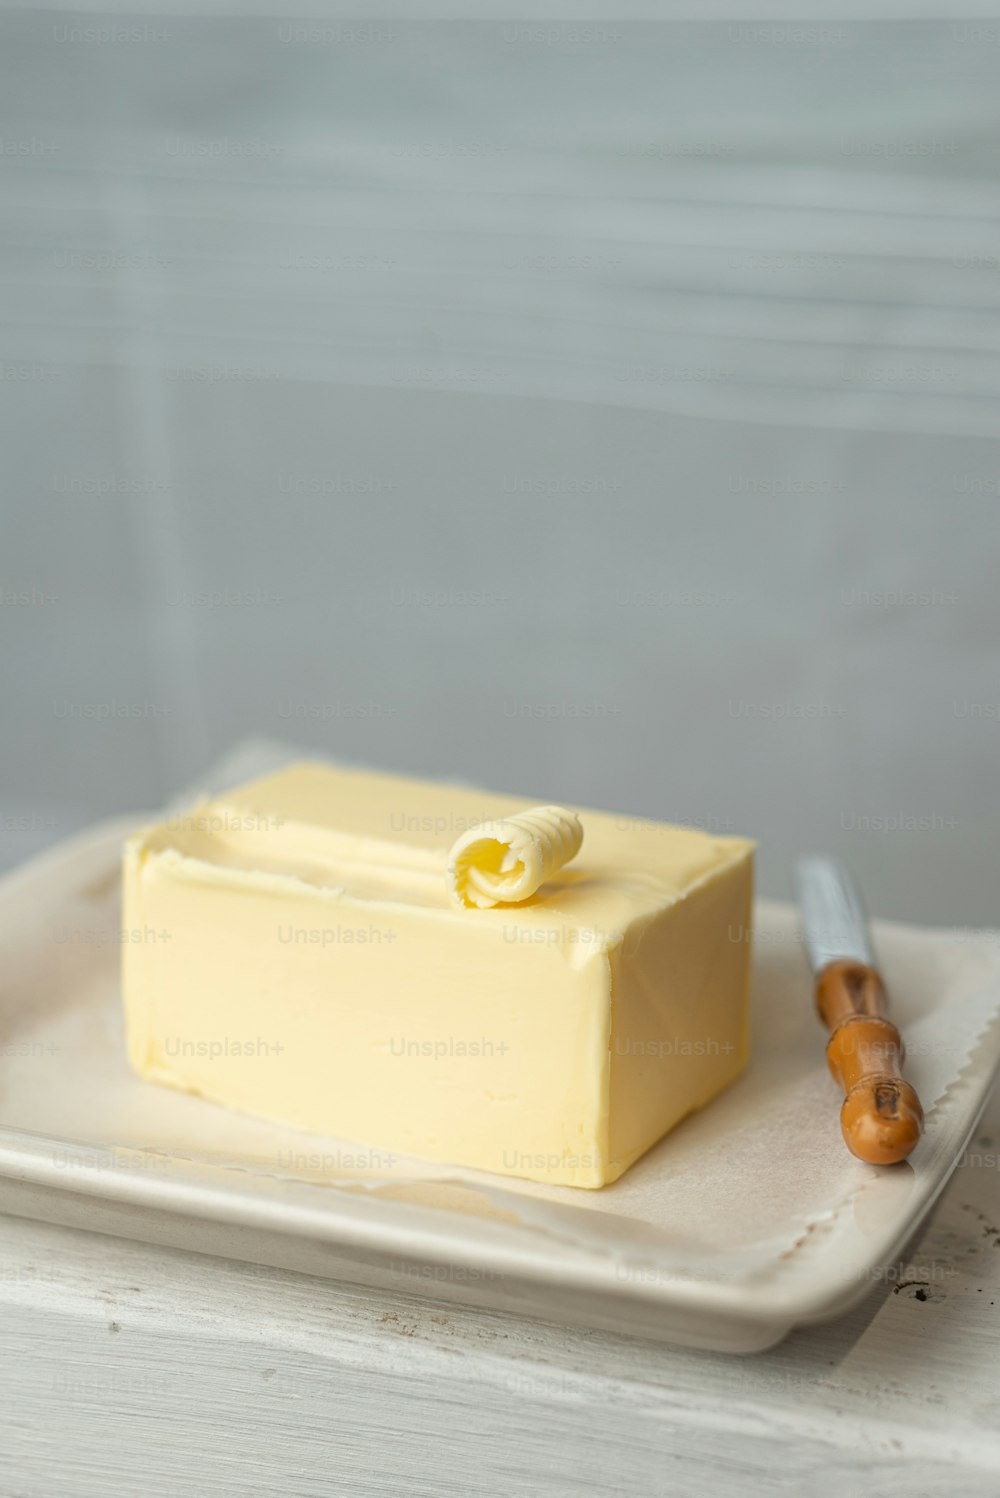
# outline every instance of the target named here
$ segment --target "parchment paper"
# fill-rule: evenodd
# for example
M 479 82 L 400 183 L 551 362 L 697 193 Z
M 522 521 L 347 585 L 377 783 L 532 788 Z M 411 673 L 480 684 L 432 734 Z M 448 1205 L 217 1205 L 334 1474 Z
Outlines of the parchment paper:
M 84 880 L 64 878 L 51 860 L 42 900 L 36 886 L 0 895 L 0 941 L 4 978 L 0 1064 L 0 1123 L 75 1145 L 124 1151 L 152 1168 L 168 1157 L 223 1164 L 246 1173 L 372 1196 L 469 1218 L 470 1228 L 520 1233 L 630 1262 L 669 1265 L 671 1274 L 742 1275 L 791 1253 L 807 1234 L 888 1175 L 854 1160 L 843 1146 L 838 1123 L 840 1094 L 825 1068 L 823 1031 L 814 1014 L 811 978 L 798 936 L 796 911 L 786 904 L 760 903 L 755 913 L 752 1060 L 746 1075 L 709 1106 L 680 1125 L 615 1184 L 596 1192 L 524 1182 L 392 1156 L 361 1141 L 337 1141 L 265 1123 L 135 1078 L 125 1059 L 118 976 L 120 942 L 116 843 L 113 839 L 100 866 Z M 909 1163 L 891 1173 L 896 1196 L 915 1180 L 950 1128 L 960 1128 L 940 1105 L 971 1059 L 1000 1048 L 1000 932 L 926 929 L 875 921 L 875 947 L 908 1048 L 908 1072 L 925 1104 L 928 1132 Z M 209 776 L 204 787 L 220 788 L 295 756 L 287 746 L 250 743 Z

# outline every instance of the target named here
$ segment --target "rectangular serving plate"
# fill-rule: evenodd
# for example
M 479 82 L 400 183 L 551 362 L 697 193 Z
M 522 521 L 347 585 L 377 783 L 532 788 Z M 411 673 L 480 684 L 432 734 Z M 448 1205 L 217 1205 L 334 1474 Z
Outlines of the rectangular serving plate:
M 7 979 L 0 1064 L 0 1212 L 62 1225 L 442 1300 L 741 1354 L 773 1345 L 795 1326 L 839 1315 L 864 1298 L 913 1235 L 957 1165 L 985 1105 L 997 1064 L 995 1024 L 985 1033 L 930 1117 L 914 1166 L 864 1174 L 849 1201 L 833 1200 L 792 1246 L 777 1244 L 751 1265 L 696 1267 L 665 1250 L 643 1222 L 600 1209 L 605 1192 L 587 1193 L 589 1213 L 551 1204 L 517 1182 L 413 1162 L 376 1160 L 364 1147 L 297 1134 L 280 1169 L 259 1164 L 271 1126 L 133 1079 L 125 1061 L 117 980 L 117 896 L 120 843 L 140 818 L 109 822 L 52 850 L 0 882 L 0 936 Z M 652 1188 L 685 1148 L 683 1124 L 645 1167 Z M 755 960 L 757 989 L 773 987 L 766 948 Z M 324 1178 L 324 1160 L 337 1161 L 336 1182 Z M 835 1122 L 836 1093 L 823 1100 Z M 76 922 L 59 941 L 59 920 Z M 809 1007 L 805 965 L 801 1005 Z M 739 1126 L 753 1133 L 753 1112 Z

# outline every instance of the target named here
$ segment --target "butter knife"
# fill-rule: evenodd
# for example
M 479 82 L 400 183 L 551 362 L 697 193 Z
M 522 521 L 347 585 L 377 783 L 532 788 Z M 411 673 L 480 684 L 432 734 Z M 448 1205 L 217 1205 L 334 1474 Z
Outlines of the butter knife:
M 844 1093 L 840 1125 L 848 1149 L 861 1160 L 880 1166 L 906 1160 L 921 1136 L 924 1115 L 915 1090 L 901 1075 L 905 1051 L 899 1031 L 888 1018 L 888 997 L 873 954 L 864 906 L 859 891 L 845 868 L 831 858 L 815 856 L 799 859 L 793 874 L 801 915 L 804 941 L 816 981 L 816 1001 L 820 1016 L 830 1033 L 826 1053 L 829 1069 Z

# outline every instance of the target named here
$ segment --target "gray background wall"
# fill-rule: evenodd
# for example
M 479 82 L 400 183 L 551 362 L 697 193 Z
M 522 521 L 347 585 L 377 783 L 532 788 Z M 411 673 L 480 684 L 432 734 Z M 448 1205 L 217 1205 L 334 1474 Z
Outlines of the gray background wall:
M 498 19 L 428 23 L 120 18 L 27 11 L 1 14 L 0 292 L 3 299 L 3 862 L 7 865 L 102 815 L 155 807 L 246 734 L 273 734 L 332 756 L 756 835 L 764 893 L 785 894 L 787 863 L 802 848 L 830 848 L 851 861 L 880 914 L 969 925 L 998 923 L 1000 450 L 996 442 L 1000 261 L 993 23 L 817 23 L 797 39 L 773 24 L 561 23 L 529 31 Z

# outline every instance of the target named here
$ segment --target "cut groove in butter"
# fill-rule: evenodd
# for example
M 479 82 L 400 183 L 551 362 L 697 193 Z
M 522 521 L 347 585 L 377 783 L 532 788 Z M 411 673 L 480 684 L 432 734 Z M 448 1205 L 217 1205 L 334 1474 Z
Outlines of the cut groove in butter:
M 465 907 L 486 908 L 528 900 L 548 880 L 576 856 L 583 842 L 583 829 L 576 815 L 558 806 L 540 806 L 510 818 L 484 824 L 467 831 L 456 840 L 449 853 L 447 873 L 448 889 L 454 903 Z

